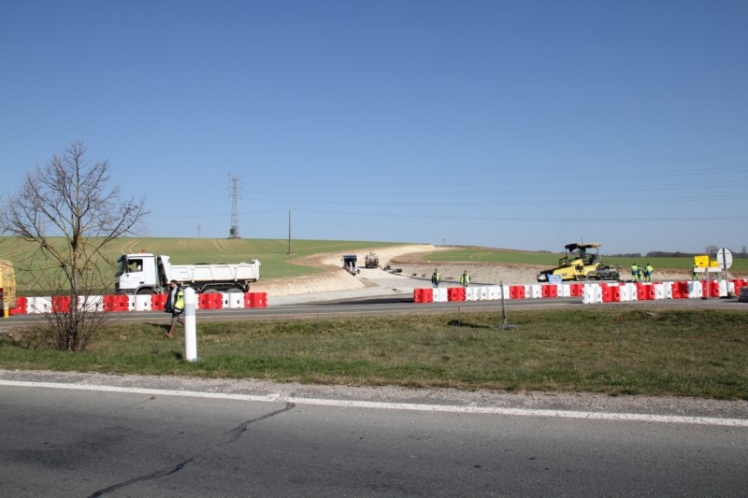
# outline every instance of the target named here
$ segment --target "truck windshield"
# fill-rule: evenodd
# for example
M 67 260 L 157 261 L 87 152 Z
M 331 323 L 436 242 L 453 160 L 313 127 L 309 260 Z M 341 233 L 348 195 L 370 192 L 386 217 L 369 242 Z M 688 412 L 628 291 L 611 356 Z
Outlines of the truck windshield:
M 115 276 L 121 275 L 124 273 L 128 273 L 141 272 L 143 268 L 143 258 L 127 258 L 123 256 L 118 259 L 118 268 Z

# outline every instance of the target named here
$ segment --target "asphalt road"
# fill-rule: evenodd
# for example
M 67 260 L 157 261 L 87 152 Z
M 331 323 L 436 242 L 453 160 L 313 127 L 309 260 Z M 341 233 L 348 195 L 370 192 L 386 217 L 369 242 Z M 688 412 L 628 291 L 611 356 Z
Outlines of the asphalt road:
M 367 315 L 428 314 L 432 313 L 484 311 L 495 312 L 502 317 L 502 306 L 499 300 L 437 303 L 414 303 L 411 296 L 384 297 L 380 296 L 332 298 L 328 301 L 304 302 L 274 305 L 265 308 L 205 310 L 198 310 L 196 315 L 198 323 L 202 321 L 230 321 L 252 319 L 316 318 L 351 315 L 360 316 Z M 514 310 L 562 308 L 566 307 L 587 309 L 600 308 L 635 308 L 704 309 L 739 311 L 748 312 L 748 303 L 739 303 L 736 298 L 726 299 L 705 299 L 663 300 L 597 304 L 583 304 L 580 298 L 544 298 L 540 299 L 505 300 L 505 310 L 508 315 Z M 133 311 L 129 312 L 113 312 L 108 314 L 111 323 L 125 323 L 130 322 L 168 324 L 170 317 L 167 313 L 153 311 Z M 30 314 L 26 315 L 15 315 L 5 320 L 0 320 L 0 329 L 27 326 L 34 323 L 44 322 L 46 318 L 41 314 Z
M 200 497 L 248 496 L 275 497 L 361 497 L 368 496 L 407 497 L 499 496 L 732 497 L 745 496 L 748 485 L 748 425 L 736 426 L 659 419 L 653 420 L 595 419 L 594 414 L 565 418 L 537 413 L 491 413 L 449 412 L 438 402 L 428 411 L 384 403 L 361 405 L 307 403 L 302 399 L 276 401 L 225 396 L 214 390 L 200 393 L 124 390 L 102 393 L 86 382 L 79 390 L 26 385 L 0 385 L 0 409 L 3 425 L 0 448 L 0 490 L 4 497 L 93 497 L 97 496 Z

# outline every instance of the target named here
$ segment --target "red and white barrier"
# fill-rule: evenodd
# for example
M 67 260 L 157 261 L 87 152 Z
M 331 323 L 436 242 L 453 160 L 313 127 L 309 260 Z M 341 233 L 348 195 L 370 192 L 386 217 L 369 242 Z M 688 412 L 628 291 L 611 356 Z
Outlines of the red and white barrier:
M 95 312 L 163 311 L 167 297 L 166 293 L 155 295 L 123 295 L 91 296 L 79 298 L 78 309 Z M 196 309 L 253 308 L 267 307 L 267 293 L 215 293 L 201 294 L 197 296 Z M 17 297 L 16 307 L 9 310 L 9 315 L 24 314 L 50 313 L 56 310 L 65 311 L 70 309 L 70 300 L 69 296 Z M 447 289 L 443 289 L 446 297 Z
M 414 289 L 414 302 L 419 303 L 457 301 L 499 300 L 503 297 L 508 300 L 525 299 L 542 299 L 564 297 L 580 297 L 585 304 L 673 299 L 690 299 L 706 297 L 716 298 L 728 296 L 728 292 L 733 295 L 737 295 L 742 287 L 748 287 L 748 280 L 734 280 L 726 282 L 722 280 L 707 282 L 698 281 L 615 283 L 590 282 L 584 283 L 540 284 L 492 286 L 473 286 L 466 288 L 460 287 L 433 289 L 434 293 L 438 292 L 440 297 L 424 298 L 424 294 L 431 293 L 432 289 Z M 444 299 L 442 293 L 446 293 L 446 301 Z
M 562 297 L 580 297 L 584 304 L 672 299 L 695 299 L 704 297 L 715 298 L 737 295 L 742 287 L 748 287 L 748 280 L 738 279 L 734 280 L 660 282 L 650 283 L 576 283 L 515 285 L 503 285 L 414 289 L 414 303 L 420 303 L 498 300 L 535 299 L 550 299 Z M 126 295 L 89 296 L 84 303 L 81 297 L 78 307 L 89 311 L 119 312 L 128 311 L 163 311 L 167 294 L 131 296 Z M 267 293 L 227 293 L 210 293 L 197 295 L 196 309 L 234 309 L 267 307 Z M 50 313 L 56 310 L 66 311 L 70 307 L 69 296 L 18 297 L 16 307 L 9 310 L 9 315 L 20 314 Z

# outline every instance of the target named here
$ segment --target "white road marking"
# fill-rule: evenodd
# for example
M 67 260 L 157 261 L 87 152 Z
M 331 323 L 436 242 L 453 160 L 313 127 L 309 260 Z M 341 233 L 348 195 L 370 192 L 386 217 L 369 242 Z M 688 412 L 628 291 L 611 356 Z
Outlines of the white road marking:
M 651 422 L 675 424 L 690 424 L 714 426 L 748 427 L 748 419 L 690 416 L 640 414 L 632 413 L 615 413 L 542 409 L 531 409 L 427 404 L 324 399 L 286 396 L 276 393 L 265 395 L 257 395 L 235 394 L 131 387 L 20 381 L 0 380 L 0 386 L 17 387 L 30 387 L 120 393 L 185 397 L 275 403 L 293 403 L 299 405 L 309 405 L 348 408 L 361 408 L 451 413 L 499 415 L 545 417 L 598 420 Z

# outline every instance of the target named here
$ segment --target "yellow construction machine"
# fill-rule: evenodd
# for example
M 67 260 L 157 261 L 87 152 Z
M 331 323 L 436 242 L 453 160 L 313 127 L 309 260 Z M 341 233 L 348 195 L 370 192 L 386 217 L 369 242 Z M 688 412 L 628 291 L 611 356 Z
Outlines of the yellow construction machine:
M 619 280 L 619 269 L 604 265 L 599 254 L 600 243 L 570 243 L 565 246 L 565 255 L 559 259 L 558 267 L 541 271 L 537 277 L 537 282 L 568 281 L 591 280 Z M 596 250 L 593 254 L 587 251 L 592 249 Z

